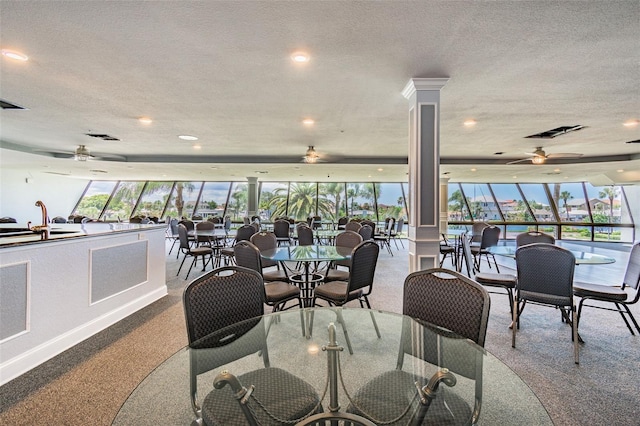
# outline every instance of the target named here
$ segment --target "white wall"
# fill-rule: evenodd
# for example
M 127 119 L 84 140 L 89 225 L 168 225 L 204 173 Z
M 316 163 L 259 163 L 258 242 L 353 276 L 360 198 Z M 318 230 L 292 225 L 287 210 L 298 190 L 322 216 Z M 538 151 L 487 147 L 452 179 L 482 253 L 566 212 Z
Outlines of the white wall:
M 68 217 L 86 187 L 88 180 L 80 179 L 73 179 L 68 177 L 42 173 L 31 176 L 26 172 L 3 167 L 0 173 L 0 217 L 6 216 L 16 218 L 19 223 L 30 221 L 34 224 L 41 224 L 41 209 L 34 205 L 36 201 L 41 200 L 47 208 L 49 219 L 58 216 Z M 30 177 L 30 184 L 25 180 Z

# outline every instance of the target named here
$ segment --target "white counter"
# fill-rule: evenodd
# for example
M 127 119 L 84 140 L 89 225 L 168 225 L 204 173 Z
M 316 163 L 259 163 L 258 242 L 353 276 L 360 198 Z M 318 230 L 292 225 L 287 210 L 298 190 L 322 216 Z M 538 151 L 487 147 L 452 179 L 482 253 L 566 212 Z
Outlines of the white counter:
M 0 355 L 0 385 L 5 383 L 155 301 L 167 294 L 165 266 L 165 227 L 123 226 L 118 229 L 80 234 L 75 233 L 41 242 L 14 237 L 10 244 L 0 245 Z

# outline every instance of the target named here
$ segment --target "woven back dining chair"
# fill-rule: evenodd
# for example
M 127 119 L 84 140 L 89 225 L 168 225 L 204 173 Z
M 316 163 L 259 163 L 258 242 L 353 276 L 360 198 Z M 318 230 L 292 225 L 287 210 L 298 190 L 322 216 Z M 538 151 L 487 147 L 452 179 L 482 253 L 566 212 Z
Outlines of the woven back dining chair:
M 396 369 L 383 373 L 360 388 L 353 397 L 347 411 L 368 418 L 378 424 L 427 425 L 438 424 L 463 425 L 476 424 L 480 417 L 482 398 L 483 351 L 469 344 L 469 340 L 482 347 L 485 341 L 490 308 L 490 299 L 486 290 L 472 280 L 454 271 L 440 268 L 433 268 L 412 273 L 405 278 L 403 294 L 403 310 L 404 318 Z M 425 394 L 436 399 L 416 398 L 416 388 L 423 389 L 445 372 L 453 382 L 445 382 L 450 386 L 454 386 L 456 374 L 473 381 L 474 397 L 469 401 L 457 393 L 441 389 L 436 393 L 431 389 Z M 421 360 L 438 368 L 437 372 L 431 377 L 403 370 L 405 357 Z M 416 327 L 410 318 L 416 319 L 423 327 Z
M 640 242 L 636 242 L 631 249 L 625 273 L 622 284 L 614 286 L 599 284 L 584 283 L 578 282 L 573 285 L 574 295 L 580 298 L 578 308 L 577 319 L 578 325 L 580 322 L 582 307 L 588 307 L 613 311 L 619 313 L 633 336 L 634 332 L 629 321 L 632 322 L 640 335 L 640 327 L 628 306 L 639 302 L 640 296 Z M 597 304 L 584 303 L 592 300 Z M 628 292 L 630 288 L 635 294 Z M 612 303 L 615 308 L 610 308 Z
M 563 319 L 572 326 L 572 337 L 574 349 L 574 363 L 579 364 L 578 331 L 578 322 L 576 316 L 576 307 L 573 294 L 573 281 L 575 266 L 575 256 L 567 249 L 554 245 L 543 243 L 536 243 L 523 246 L 516 250 L 517 281 L 512 329 L 512 347 L 516 348 L 516 331 L 520 328 L 521 316 L 527 302 L 560 309 Z
M 262 262 L 263 274 L 265 281 L 288 281 L 289 279 L 285 269 L 276 261 L 267 259 L 263 259 Z M 272 232 L 259 232 L 251 235 L 250 242 L 253 244 L 261 251 L 274 250 L 278 247 L 278 243 L 276 235 Z
M 282 369 L 270 365 L 266 328 L 263 320 L 265 295 L 262 277 L 255 271 L 235 265 L 214 270 L 192 281 L 184 290 L 183 301 L 189 348 L 189 382 L 191 405 L 196 417 L 195 424 L 216 425 L 233 425 L 250 424 L 273 425 L 282 423 L 273 421 L 273 417 L 282 419 L 292 424 L 316 412 L 320 406 L 320 399 L 314 388 L 310 384 Z M 198 397 L 198 381 L 200 376 L 231 362 L 259 352 L 265 366 L 237 376 L 238 382 L 253 388 L 251 395 L 243 405 L 232 390 L 217 382 L 201 401 Z M 206 383 L 210 383 L 211 378 L 206 378 Z
M 326 302 L 331 306 L 342 306 L 353 300 L 357 300 L 362 308 L 372 309 L 368 297 L 371 293 L 373 289 L 374 278 L 379 252 L 379 247 L 374 241 L 368 241 L 364 241 L 354 248 L 351 254 L 351 263 L 349 277 L 347 281 L 333 281 L 327 282 L 316 287 L 313 294 L 313 306 L 315 306 L 318 300 L 322 300 Z M 342 326 L 349 352 L 353 355 L 353 352 L 344 320 L 340 311 L 337 311 L 338 320 Z M 381 337 L 373 312 L 371 312 L 371 316 L 377 336 Z
M 536 231 L 529 231 L 516 235 L 516 246 L 519 247 L 524 245 L 536 243 L 540 243 L 555 244 L 555 239 L 552 235 Z

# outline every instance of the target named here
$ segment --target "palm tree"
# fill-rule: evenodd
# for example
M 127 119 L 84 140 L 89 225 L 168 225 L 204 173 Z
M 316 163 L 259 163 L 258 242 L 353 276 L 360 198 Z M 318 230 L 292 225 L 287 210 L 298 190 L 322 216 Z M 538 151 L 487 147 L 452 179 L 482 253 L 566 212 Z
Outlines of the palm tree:
M 341 216 L 340 211 L 342 199 L 344 192 L 344 184 L 335 182 L 333 183 L 327 183 L 321 184 L 319 190 L 319 194 L 326 196 L 332 197 L 333 207 L 333 218 L 331 215 L 327 216 L 331 219 L 335 220 Z
M 453 192 L 448 200 L 449 204 L 448 207 L 451 212 L 459 212 L 460 216 L 460 219 L 462 219 L 462 213 L 465 202 L 464 198 L 460 190 L 457 190 Z
M 246 185 L 237 185 L 234 192 L 230 195 L 233 200 L 231 204 L 232 209 L 234 213 L 234 219 L 237 219 L 241 208 L 247 205 L 248 194 Z
M 609 201 L 609 208 L 610 212 L 609 217 L 609 221 L 611 224 L 614 220 L 613 219 L 614 211 L 613 206 L 614 200 L 619 194 L 617 189 L 613 186 L 609 187 L 604 187 L 599 193 L 599 197 L 602 198 L 606 197 Z M 609 227 L 609 240 L 611 237 L 612 231 L 612 227 Z
M 183 216 L 184 202 L 183 193 L 185 189 L 190 195 L 196 187 L 192 183 L 188 182 L 178 182 L 175 189 L 176 193 L 174 200 L 174 205 L 176 209 L 177 213 L 177 217 L 179 218 Z
M 567 220 L 569 220 L 569 215 L 568 200 L 573 198 L 569 191 L 562 191 L 559 195 L 561 200 L 563 200 L 563 204 L 566 212 Z

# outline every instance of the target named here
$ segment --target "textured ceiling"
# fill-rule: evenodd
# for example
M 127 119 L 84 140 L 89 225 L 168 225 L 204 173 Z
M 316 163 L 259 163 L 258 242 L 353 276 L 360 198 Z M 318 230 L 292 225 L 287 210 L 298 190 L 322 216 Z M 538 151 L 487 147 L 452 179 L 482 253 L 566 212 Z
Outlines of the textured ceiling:
M 339 2 L 221 1 L 126 2 L 0 1 L 0 39 L 2 48 L 23 51 L 31 59 L 23 63 L 0 58 L 0 97 L 29 110 L 2 110 L 0 132 L 2 168 L 23 168 L 32 173 L 60 173 L 97 179 L 240 179 L 256 175 L 262 180 L 406 180 L 408 147 L 408 102 L 400 92 L 413 77 L 449 77 L 441 93 L 441 170 L 453 181 L 528 181 L 589 180 L 599 184 L 640 182 L 640 145 L 625 142 L 640 139 L 640 128 L 622 124 L 640 118 L 640 1 L 418 1 Z M 581 153 L 583 157 L 573 164 L 558 161 L 542 166 L 503 163 L 521 158 L 539 146 L 551 153 Z M 77 162 L 50 156 L 55 152 L 70 153 L 83 143 L 95 154 L 123 156 L 127 162 L 101 161 Z M 524 137 L 560 126 L 585 125 L 586 129 L 551 139 L 528 139 Z M 310 165 L 299 163 L 309 144 L 328 162 Z M 292 64 L 290 54 L 301 49 L 312 55 L 309 64 Z M 182 134 L 199 136 L 200 151 L 176 137 Z M 105 141 L 87 136 L 88 132 L 112 135 L 120 141 Z M 147 127 L 136 120 L 143 115 L 154 119 Z M 305 116 L 317 122 L 312 128 L 300 124 Z M 472 129 L 462 126 L 467 118 L 478 122 Z

